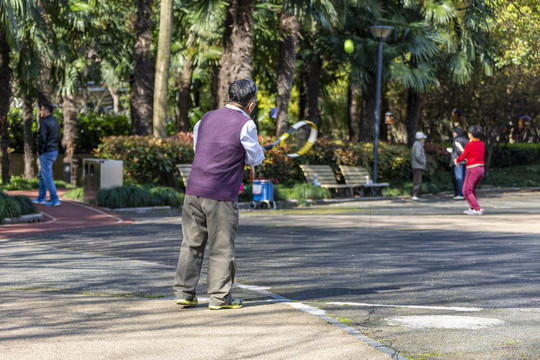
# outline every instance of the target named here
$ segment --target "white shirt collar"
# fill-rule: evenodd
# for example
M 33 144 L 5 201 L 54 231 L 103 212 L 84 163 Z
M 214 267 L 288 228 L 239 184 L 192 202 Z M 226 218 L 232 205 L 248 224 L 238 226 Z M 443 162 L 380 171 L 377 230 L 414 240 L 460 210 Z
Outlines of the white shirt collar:
M 251 117 L 243 110 L 242 109 L 235 106 L 231 104 L 228 104 L 224 106 L 227 108 L 232 109 L 240 112 L 246 116 L 247 117 L 251 119 Z

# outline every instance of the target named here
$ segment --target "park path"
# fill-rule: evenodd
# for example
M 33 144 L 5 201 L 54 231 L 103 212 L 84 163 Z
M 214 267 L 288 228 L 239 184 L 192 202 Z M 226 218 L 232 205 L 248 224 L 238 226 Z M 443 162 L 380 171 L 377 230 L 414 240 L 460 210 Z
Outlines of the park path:
M 66 199 L 61 196 L 68 190 L 59 188 L 58 192 L 62 205 L 58 207 L 54 207 L 37 204 L 37 208 L 43 215 L 43 221 L 31 223 L 11 224 L 0 226 L 0 238 L 40 233 L 81 229 L 96 227 L 129 224 L 133 222 L 131 219 L 117 215 L 105 209 L 79 202 Z M 31 199 L 36 198 L 38 194 L 38 190 L 24 190 L 20 191 L 11 191 L 7 193 L 10 195 L 23 195 L 27 196 Z

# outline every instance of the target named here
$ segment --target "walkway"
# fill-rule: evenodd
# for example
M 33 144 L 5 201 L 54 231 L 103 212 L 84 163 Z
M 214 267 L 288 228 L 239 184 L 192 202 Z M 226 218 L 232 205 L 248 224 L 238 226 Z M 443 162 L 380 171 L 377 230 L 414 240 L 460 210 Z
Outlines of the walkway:
M 37 208 L 44 216 L 43 222 L 5 225 L 0 226 L 0 238 L 15 236 L 27 235 L 33 233 L 40 233 L 71 230 L 114 225 L 131 224 L 132 220 L 119 216 L 101 208 L 62 198 L 62 195 L 68 190 L 59 188 L 58 192 L 62 205 L 58 207 L 53 207 L 37 204 Z M 25 190 L 21 191 L 13 191 L 7 193 L 10 195 L 24 195 L 32 199 L 37 197 L 38 190 Z

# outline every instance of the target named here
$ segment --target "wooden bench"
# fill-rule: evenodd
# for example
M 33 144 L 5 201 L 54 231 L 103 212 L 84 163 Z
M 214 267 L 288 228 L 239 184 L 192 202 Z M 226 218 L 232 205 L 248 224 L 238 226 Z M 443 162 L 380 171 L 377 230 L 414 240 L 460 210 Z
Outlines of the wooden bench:
M 312 184 L 316 173 L 317 179 L 321 187 L 336 190 L 340 190 L 345 189 L 350 191 L 353 196 L 353 186 L 346 184 L 338 184 L 335 174 L 332 169 L 329 165 L 300 165 L 301 168 L 307 181 Z
M 180 174 L 185 187 L 187 186 L 187 182 L 191 171 L 192 165 L 193 164 L 179 164 L 175 166 L 178 170 Z
M 367 169 L 360 166 L 343 165 L 339 165 L 340 170 L 344 178 L 346 184 L 352 186 L 352 193 L 356 192 L 363 197 L 367 189 L 368 191 L 369 189 L 370 195 L 381 194 L 382 188 L 390 186 L 388 183 L 371 183 L 371 177 Z

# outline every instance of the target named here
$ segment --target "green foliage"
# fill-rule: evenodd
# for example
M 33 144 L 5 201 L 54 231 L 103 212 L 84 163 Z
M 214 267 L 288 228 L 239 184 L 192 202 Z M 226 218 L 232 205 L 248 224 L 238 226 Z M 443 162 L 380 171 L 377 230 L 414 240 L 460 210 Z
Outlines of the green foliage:
M 101 138 L 114 135 L 129 135 L 131 130 L 130 119 L 125 115 L 91 112 L 77 114 L 77 138 L 76 151 L 80 153 L 83 152 L 90 152 L 99 145 Z M 17 152 L 24 152 L 24 132 L 22 120 L 22 110 L 13 106 L 9 111 L 8 116 L 10 139 L 10 148 Z M 61 139 L 63 131 L 63 113 L 59 110 L 55 110 L 54 115 L 61 126 Z M 32 132 L 36 134 L 36 122 L 34 120 Z M 34 119 L 36 114 L 34 109 Z
M 37 189 L 39 186 L 39 182 L 38 178 L 34 178 L 29 180 L 21 176 L 12 176 L 9 184 L 4 185 L 0 185 L 0 190 L 5 191 L 22 190 L 26 190 Z M 58 188 L 69 188 L 74 187 L 70 184 L 69 184 L 62 180 L 54 180 L 55 186 Z
M 330 190 L 322 187 L 318 187 L 308 183 L 296 183 L 287 195 L 287 199 L 293 199 L 297 200 L 301 203 L 305 203 L 306 200 L 315 200 L 327 198 L 331 197 Z
M 518 165 L 525 165 L 535 163 L 540 157 L 540 144 L 519 143 L 511 145 L 507 144 L 503 146 L 496 147 L 493 152 L 492 164 L 497 167 L 508 167 Z
M 514 166 L 506 168 L 496 168 L 490 169 L 481 182 L 480 185 L 490 185 L 502 187 L 518 187 L 522 188 L 531 187 L 540 187 L 540 162 L 535 164 L 518 166 Z
M 93 153 L 99 158 L 110 159 L 123 161 L 124 174 L 124 178 L 127 183 L 137 183 L 141 184 L 146 183 L 158 184 L 168 186 L 176 186 L 176 181 L 175 177 L 176 171 L 175 165 L 182 163 L 191 163 L 193 159 L 193 155 L 192 142 L 190 134 L 180 133 L 179 135 L 162 139 L 150 137 L 136 136 L 115 136 L 104 138 L 103 141 Z
M 4 224 L 5 218 L 17 218 L 23 215 L 33 214 L 38 213 L 37 209 L 28 197 L 20 195 L 12 196 L 6 194 L 0 191 L 0 224 Z
M 167 205 L 177 207 L 183 202 L 183 194 L 172 188 L 160 187 L 153 187 L 146 185 L 124 185 L 100 190 L 97 195 L 97 205 L 109 208 L 120 208 L 141 207 Z
M 83 201 L 83 188 L 81 187 L 77 188 L 76 188 L 69 191 L 64 194 L 63 197 L 66 198 L 78 201 Z
M 39 212 L 36 207 L 28 197 L 23 195 L 15 195 L 10 197 L 17 202 L 19 206 L 21 214 L 22 215 L 35 214 L 39 213 Z
M 77 127 L 78 129 L 77 152 L 90 152 L 98 146 L 101 138 L 115 135 L 118 136 L 126 136 L 130 134 L 131 130 L 131 126 L 130 119 L 125 115 L 89 112 L 87 113 L 82 113 L 77 116 Z

